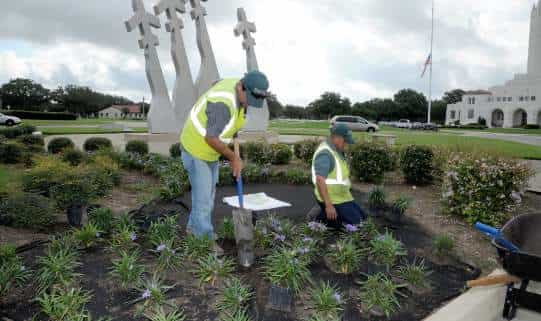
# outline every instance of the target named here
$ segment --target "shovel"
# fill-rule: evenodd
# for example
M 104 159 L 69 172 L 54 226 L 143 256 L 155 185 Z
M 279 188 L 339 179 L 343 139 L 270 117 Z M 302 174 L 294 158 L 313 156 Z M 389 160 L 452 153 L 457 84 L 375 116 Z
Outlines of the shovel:
M 253 219 L 252 211 L 244 209 L 243 184 L 242 177 L 240 174 L 237 180 L 236 185 L 239 202 L 239 208 L 234 210 L 233 211 L 233 219 L 235 230 L 235 235 L 238 252 L 238 257 L 240 265 L 246 268 L 248 268 L 252 266 L 254 262 L 254 242 Z M 238 157 L 240 155 L 238 142 L 235 138 L 234 149 L 235 153 Z

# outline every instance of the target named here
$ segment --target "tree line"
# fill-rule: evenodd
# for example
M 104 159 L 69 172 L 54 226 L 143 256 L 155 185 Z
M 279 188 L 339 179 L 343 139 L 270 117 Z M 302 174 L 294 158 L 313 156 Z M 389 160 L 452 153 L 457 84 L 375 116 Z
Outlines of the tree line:
M 36 82 L 30 79 L 20 78 L 11 80 L 0 87 L 0 100 L 2 109 L 48 112 L 70 112 L 81 116 L 91 115 L 99 111 L 112 105 L 130 105 L 135 103 L 129 99 L 124 97 L 100 93 L 86 86 L 69 85 L 52 89 L 45 88 L 42 84 Z
M 362 102 L 352 103 L 350 99 L 334 92 L 325 92 L 317 99 L 305 106 L 283 105 L 275 95 L 271 96 L 268 100 L 271 118 L 316 119 L 328 119 L 337 115 L 357 115 L 373 121 L 391 121 L 405 118 L 414 121 L 427 121 L 428 102 L 425 95 L 412 89 L 402 89 L 395 94 L 393 98 L 377 98 Z M 18 78 L 10 81 L 0 87 L 1 107 L 15 110 L 61 112 L 69 112 L 84 116 L 93 114 L 112 105 L 129 105 L 135 103 L 128 98 L 100 93 L 86 86 L 69 85 L 51 90 L 30 79 Z M 444 123 L 445 119 L 446 106 L 461 100 L 465 92 L 459 88 L 445 93 L 443 97 L 432 102 L 432 122 Z M 144 110 L 149 110 L 147 103 Z

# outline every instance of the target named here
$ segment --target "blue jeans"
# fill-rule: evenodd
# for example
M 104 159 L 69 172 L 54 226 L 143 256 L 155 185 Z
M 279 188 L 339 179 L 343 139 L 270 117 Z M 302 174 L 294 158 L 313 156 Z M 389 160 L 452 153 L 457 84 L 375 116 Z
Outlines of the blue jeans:
M 323 223 L 332 228 L 342 229 L 344 225 L 350 224 L 353 225 L 358 225 L 362 221 L 366 220 L 367 216 L 366 215 L 356 202 L 352 201 L 341 204 L 334 204 L 337 214 L 337 221 L 332 221 L 328 220 L 326 214 L 326 208 L 324 203 L 319 203 L 321 210 L 320 214 L 316 220 Z
M 188 173 L 191 188 L 192 206 L 190 216 L 187 227 L 195 236 L 200 237 L 208 236 L 211 240 L 214 236 L 214 231 L 212 223 L 212 212 L 214 208 L 214 201 L 216 192 L 216 188 L 219 178 L 219 162 L 207 162 L 194 157 L 188 151 L 182 150 L 182 158 L 183 164 Z

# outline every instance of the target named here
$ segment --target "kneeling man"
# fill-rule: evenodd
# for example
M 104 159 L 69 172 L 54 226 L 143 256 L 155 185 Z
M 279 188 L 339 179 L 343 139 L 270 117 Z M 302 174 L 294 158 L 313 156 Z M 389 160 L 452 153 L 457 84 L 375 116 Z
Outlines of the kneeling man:
M 331 136 L 318 147 L 314 155 L 312 165 L 312 179 L 315 186 L 315 195 L 320 206 L 321 212 L 317 220 L 326 224 L 332 228 L 342 228 L 345 224 L 358 225 L 365 219 L 365 215 L 361 209 L 355 202 L 351 192 L 350 169 L 345 154 L 345 148 L 349 145 L 354 144 L 354 141 L 351 130 L 344 124 L 337 124 L 331 130 Z

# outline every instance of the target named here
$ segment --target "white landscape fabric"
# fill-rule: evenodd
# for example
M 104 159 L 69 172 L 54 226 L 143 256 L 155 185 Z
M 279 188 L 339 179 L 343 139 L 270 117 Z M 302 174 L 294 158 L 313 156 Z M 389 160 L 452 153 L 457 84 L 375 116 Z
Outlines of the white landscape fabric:
M 270 197 L 264 193 L 259 193 L 255 194 L 244 195 L 244 208 L 248 210 L 256 211 L 260 211 L 269 210 L 286 207 L 291 207 L 291 204 Z M 239 208 L 239 201 L 238 196 L 234 196 L 230 197 L 226 197 L 223 199 L 224 203 L 236 208 Z

